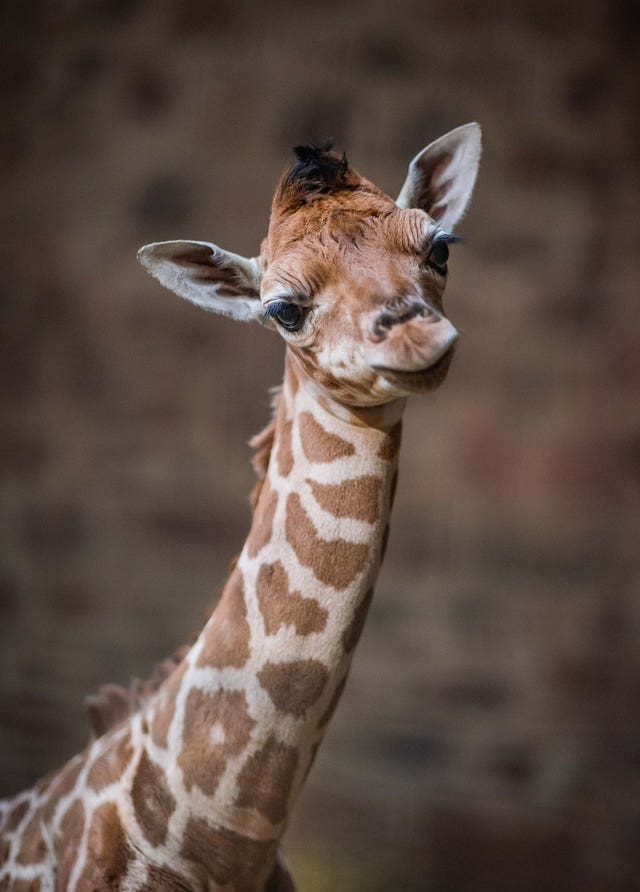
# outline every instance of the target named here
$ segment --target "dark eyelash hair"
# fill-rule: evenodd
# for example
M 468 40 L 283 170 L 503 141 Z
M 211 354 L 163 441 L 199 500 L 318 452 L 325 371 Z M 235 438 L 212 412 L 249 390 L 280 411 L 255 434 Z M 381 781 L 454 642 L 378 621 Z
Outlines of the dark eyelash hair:
M 263 322 L 265 322 L 270 318 L 275 316 L 281 308 L 283 304 L 287 304 L 287 301 L 281 300 L 272 300 L 267 306 L 264 311 L 263 316 Z
M 432 239 L 432 243 L 435 243 L 437 241 L 443 241 L 447 244 L 454 244 L 461 243 L 464 241 L 461 237 L 451 233 L 448 233 L 443 230 L 437 230 Z

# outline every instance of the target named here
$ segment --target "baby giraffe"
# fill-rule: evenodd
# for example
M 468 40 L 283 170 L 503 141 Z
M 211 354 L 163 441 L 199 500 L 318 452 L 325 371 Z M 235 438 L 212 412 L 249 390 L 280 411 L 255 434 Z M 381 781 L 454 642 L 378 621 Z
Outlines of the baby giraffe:
M 364 623 L 384 551 L 395 482 L 402 416 L 407 395 L 430 392 L 446 378 L 458 334 L 442 311 L 451 233 L 471 198 L 480 156 L 480 128 L 470 123 L 438 139 L 412 159 L 404 186 L 395 202 L 327 147 L 297 147 L 297 161 L 283 176 L 275 192 L 269 228 L 258 258 L 247 259 L 203 241 L 173 241 L 148 245 L 138 253 L 142 265 L 166 287 L 203 308 L 277 331 L 286 343 L 284 382 L 275 400 L 273 422 L 253 440 L 257 474 L 252 529 L 215 610 L 194 645 L 157 681 L 126 692 L 110 687 L 92 703 L 95 737 L 85 751 L 31 789 L 0 805 L 0 889 L 27 892 L 111 890 L 146 892 L 293 892 L 295 886 L 279 852 L 279 841 L 343 689 L 354 650 Z

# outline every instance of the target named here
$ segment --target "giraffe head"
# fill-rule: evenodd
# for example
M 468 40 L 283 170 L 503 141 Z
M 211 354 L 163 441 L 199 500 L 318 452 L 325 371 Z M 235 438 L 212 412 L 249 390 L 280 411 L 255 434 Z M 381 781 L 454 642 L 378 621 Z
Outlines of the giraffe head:
M 469 123 L 434 141 L 411 161 L 406 179 L 396 202 L 356 172 L 342 156 L 325 147 L 296 147 L 297 163 L 283 175 L 274 195 L 269 229 L 258 258 L 244 258 L 206 242 L 180 240 L 147 245 L 138 252 L 142 265 L 165 286 L 201 307 L 241 320 L 255 320 L 282 335 L 309 385 L 347 406 L 377 406 L 411 394 L 432 390 L 445 379 L 458 335 L 442 308 L 450 245 L 457 240 L 452 231 L 466 210 L 476 178 L 480 154 L 480 127 Z

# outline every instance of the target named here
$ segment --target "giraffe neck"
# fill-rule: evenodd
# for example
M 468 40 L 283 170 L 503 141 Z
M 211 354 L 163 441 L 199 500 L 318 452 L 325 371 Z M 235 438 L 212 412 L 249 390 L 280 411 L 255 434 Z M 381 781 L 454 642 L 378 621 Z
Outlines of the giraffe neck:
M 290 358 L 277 408 L 272 454 L 257 502 L 249 536 L 216 609 L 182 664 L 160 690 L 133 733 L 146 748 L 133 779 L 131 800 L 139 828 L 153 846 L 177 839 L 182 859 L 197 860 L 201 836 L 216 824 L 227 840 L 233 837 L 235 857 L 247 859 L 241 841 L 267 846 L 279 838 L 344 687 L 352 654 L 363 626 L 384 549 L 396 470 L 401 408 L 390 418 L 388 411 L 357 413 L 338 408 L 313 393 Z M 145 807 L 139 790 L 155 787 L 153 810 Z M 210 847 L 220 846 L 220 837 L 209 838 Z
M 187 656 L 142 710 L 93 743 L 55 775 L 0 808 L 0 846 L 7 858 L 0 877 L 48 889 L 51 876 L 71 891 L 103 887 L 106 876 L 132 892 L 162 888 L 202 888 L 251 892 L 274 886 L 277 844 L 341 693 L 366 614 L 383 551 L 394 484 L 402 405 L 376 410 L 348 410 L 318 395 L 290 356 L 278 406 L 271 457 L 257 502 L 250 534 L 215 611 Z

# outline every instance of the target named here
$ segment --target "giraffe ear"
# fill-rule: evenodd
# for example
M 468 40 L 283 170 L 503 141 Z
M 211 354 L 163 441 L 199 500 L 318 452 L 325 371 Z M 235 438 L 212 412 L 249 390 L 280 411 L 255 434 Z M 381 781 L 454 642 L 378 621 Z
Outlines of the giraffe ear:
M 160 283 L 180 296 L 207 310 L 244 321 L 261 319 L 260 285 L 261 271 L 257 258 L 249 259 L 224 250 L 207 242 L 180 240 L 148 244 L 140 249 L 137 256 L 140 262 Z
M 445 231 L 450 232 L 463 216 L 471 197 L 477 174 L 481 151 L 481 127 L 476 123 L 470 123 L 455 129 L 432 143 L 420 152 L 411 162 L 406 180 L 396 201 L 400 208 L 418 208 L 427 212 Z

